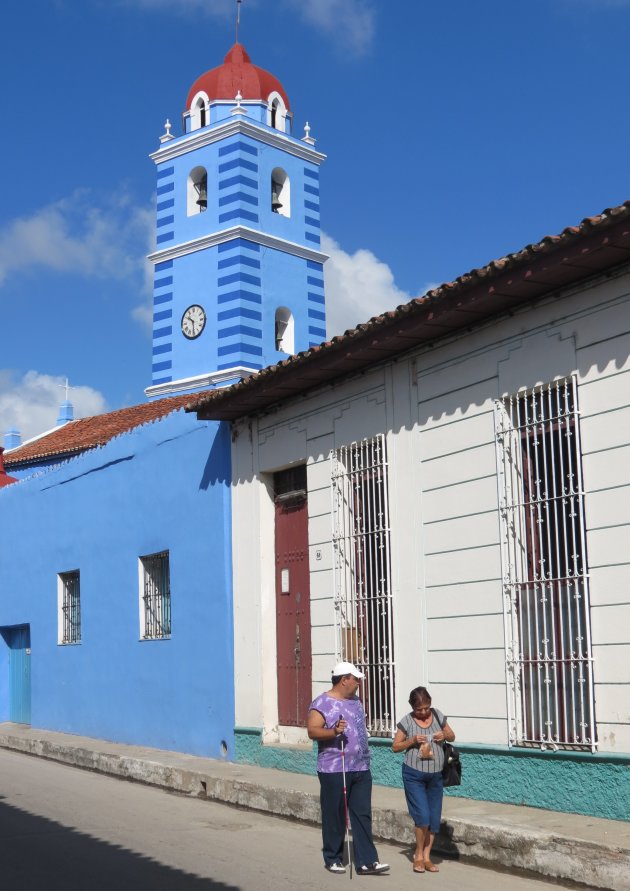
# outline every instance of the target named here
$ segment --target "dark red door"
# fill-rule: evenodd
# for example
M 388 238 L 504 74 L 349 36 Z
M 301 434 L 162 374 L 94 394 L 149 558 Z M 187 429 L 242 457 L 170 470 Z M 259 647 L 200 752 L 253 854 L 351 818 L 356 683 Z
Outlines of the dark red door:
M 305 466 L 275 474 L 275 537 L 278 710 L 279 724 L 286 726 L 305 726 L 308 706 L 312 698 L 311 656 L 310 590 L 308 547 L 308 521 Z

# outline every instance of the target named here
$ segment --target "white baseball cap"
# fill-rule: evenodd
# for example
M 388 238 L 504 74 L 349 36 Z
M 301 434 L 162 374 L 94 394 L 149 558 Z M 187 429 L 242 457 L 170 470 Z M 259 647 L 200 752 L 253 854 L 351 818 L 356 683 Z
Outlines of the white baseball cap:
M 347 662 L 341 662 L 336 664 L 332 671 L 332 676 L 337 677 L 345 675 L 351 675 L 360 680 L 364 679 L 364 675 L 354 664 Z

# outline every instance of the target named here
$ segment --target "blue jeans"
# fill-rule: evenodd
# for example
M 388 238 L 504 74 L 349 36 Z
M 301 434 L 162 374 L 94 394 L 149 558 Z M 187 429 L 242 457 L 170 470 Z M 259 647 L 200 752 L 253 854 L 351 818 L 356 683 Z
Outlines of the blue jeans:
M 346 778 L 349 817 L 352 830 L 352 844 L 356 869 L 371 865 L 379 859 L 372 838 L 372 822 L 371 807 L 372 777 L 370 771 L 347 771 Z M 323 852 L 325 864 L 330 865 L 344 860 L 345 814 L 342 773 L 318 773 L 320 784 L 320 799 L 322 819 Z
M 416 827 L 428 827 L 432 833 L 438 833 L 440 828 L 443 794 L 443 782 L 441 773 L 432 773 L 418 771 L 403 763 L 402 768 L 402 775 L 405 794 L 409 813 L 413 820 Z

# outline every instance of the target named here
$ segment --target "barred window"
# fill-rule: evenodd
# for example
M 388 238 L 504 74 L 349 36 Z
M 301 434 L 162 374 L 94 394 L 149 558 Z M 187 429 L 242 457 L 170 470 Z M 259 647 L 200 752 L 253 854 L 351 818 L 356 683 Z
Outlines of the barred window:
M 59 609 L 59 622 L 58 639 L 60 644 L 71 644 L 80 643 L 81 639 L 80 577 L 79 570 L 70 572 L 60 573 L 58 577 Z
M 386 444 L 383 435 L 338 449 L 331 453 L 333 500 L 333 535 L 335 583 L 336 649 L 340 659 L 355 663 L 365 674 L 363 693 L 368 729 L 373 735 L 389 736 L 395 731 L 394 704 L 394 655 Z
M 590 620 L 589 578 L 586 548 L 577 385 L 572 377 L 507 398 L 497 404 L 496 415 L 507 647 L 507 665 L 511 691 L 510 737 L 512 743 L 557 748 L 596 748 Z
M 157 639 L 168 638 L 171 633 L 171 599 L 170 584 L 169 551 L 165 551 L 140 558 L 141 576 L 140 608 L 141 628 L 141 635 L 143 639 Z

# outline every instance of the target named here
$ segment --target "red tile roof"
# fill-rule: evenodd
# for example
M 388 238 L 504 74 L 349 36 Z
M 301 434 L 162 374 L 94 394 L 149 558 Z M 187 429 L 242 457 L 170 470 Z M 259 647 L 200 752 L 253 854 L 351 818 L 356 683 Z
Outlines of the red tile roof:
M 230 420 L 259 412 L 308 390 L 337 380 L 441 337 L 467 330 L 472 326 L 527 303 L 561 291 L 564 287 L 578 284 L 630 261 L 630 200 L 563 231 L 471 271 L 400 306 L 325 342 L 260 371 L 231 386 L 192 397 L 186 411 L 197 411 L 200 418 Z
M 161 399 L 70 422 L 54 430 L 49 434 L 17 448 L 5 454 L 4 462 L 7 467 L 33 463 L 51 458 L 72 456 L 105 444 L 114 437 L 150 422 L 157 420 L 182 407 L 191 401 L 191 394 Z
M 0 488 L 7 486 L 17 481 L 17 479 L 8 475 L 5 469 L 3 457 L 4 448 L 0 446 Z

